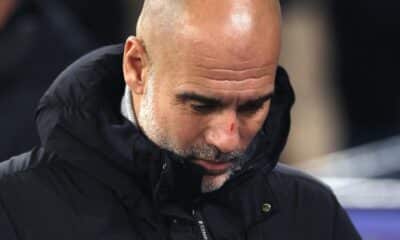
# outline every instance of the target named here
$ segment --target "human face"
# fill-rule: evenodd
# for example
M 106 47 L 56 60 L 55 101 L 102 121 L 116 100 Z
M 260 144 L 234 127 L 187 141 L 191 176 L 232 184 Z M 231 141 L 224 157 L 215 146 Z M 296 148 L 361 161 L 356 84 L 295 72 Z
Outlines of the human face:
M 192 161 L 202 167 L 205 171 L 202 183 L 203 192 L 213 191 L 221 187 L 235 171 L 240 170 L 244 162 L 243 153 L 255 135 L 261 127 L 268 113 L 273 92 L 276 65 L 266 65 L 258 68 L 249 68 L 249 78 L 230 80 L 220 80 L 226 78 L 208 78 L 199 73 L 213 73 L 209 76 L 226 75 L 225 70 L 219 69 L 215 72 L 206 68 L 202 69 L 191 76 L 187 71 L 182 71 L 181 81 L 168 79 L 166 73 L 165 78 L 157 78 L 154 72 L 150 73 L 138 116 L 139 123 L 148 137 L 158 145 Z M 236 72 L 228 71 L 229 77 L 236 76 Z M 154 84 L 158 80 L 160 84 Z

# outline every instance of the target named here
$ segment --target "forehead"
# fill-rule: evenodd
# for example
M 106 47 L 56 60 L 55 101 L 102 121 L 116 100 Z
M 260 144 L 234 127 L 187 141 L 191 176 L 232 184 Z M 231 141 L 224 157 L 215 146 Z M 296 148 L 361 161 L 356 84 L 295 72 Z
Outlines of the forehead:
M 242 92 L 249 92 L 264 88 L 268 85 L 273 84 L 280 50 L 280 22 L 275 10 L 270 10 L 271 14 L 263 14 L 255 13 L 256 10 L 249 8 L 240 8 L 236 11 L 235 6 L 229 6 L 232 8 L 215 10 L 206 9 L 207 14 L 201 14 L 203 11 L 196 11 L 197 15 L 188 10 L 189 15 L 185 16 L 184 24 L 174 35 L 171 44 L 166 45 L 165 52 L 162 56 L 163 60 L 161 75 L 170 82 L 172 87 L 181 89 L 188 88 L 221 93 L 225 91 Z
M 199 39 L 190 40 L 190 43 L 183 44 L 179 53 L 179 57 L 173 66 L 174 70 L 168 69 L 165 75 L 165 79 L 172 90 L 172 94 L 176 95 L 186 92 L 194 92 L 204 96 L 217 97 L 226 101 L 235 100 L 243 101 L 267 94 L 272 92 L 274 88 L 275 73 L 277 65 L 277 57 L 265 54 L 266 50 L 260 47 L 258 52 L 253 55 L 245 53 L 241 54 L 219 45 L 212 41 L 197 38 Z
M 239 49 L 239 45 L 248 44 L 243 42 L 239 39 L 226 39 L 225 44 L 219 40 L 215 40 L 211 35 L 188 39 L 187 42 L 181 44 L 178 58 L 175 66 L 174 75 L 171 80 L 171 84 L 178 90 L 182 91 L 187 90 L 197 90 L 212 93 L 216 92 L 220 93 L 229 91 L 231 95 L 235 93 L 245 94 L 253 94 L 256 92 L 262 94 L 272 90 L 273 86 L 278 59 L 277 46 L 272 43 L 268 44 L 253 41 L 252 45 L 249 44 L 246 48 Z M 234 41 L 238 41 L 235 45 Z
M 229 27 L 225 28 L 219 28 L 215 26 L 208 27 L 200 26 L 186 25 L 183 31 L 178 34 L 176 38 L 176 48 L 180 61 L 210 68 L 241 70 L 260 68 L 277 62 L 280 54 L 280 33 L 279 28 L 273 27 L 266 29 L 263 28 L 258 31 L 235 31 Z M 204 29 L 211 29 L 205 32 Z

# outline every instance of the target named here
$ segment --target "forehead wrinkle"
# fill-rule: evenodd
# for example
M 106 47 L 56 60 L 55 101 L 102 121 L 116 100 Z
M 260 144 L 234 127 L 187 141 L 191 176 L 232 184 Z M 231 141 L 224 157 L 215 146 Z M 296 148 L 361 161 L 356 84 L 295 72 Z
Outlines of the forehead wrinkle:
M 264 41 L 260 38 L 256 38 L 252 43 L 250 48 L 246 48 L 240 51 L 238 46 L 243 43 L 242 39 L 228 40 L 215 39 L 211 36 L 209 36 L 210 32 L 205 34 L 193 37 L 193 36 L 185 38 L 185 43 L 181 43 L 181 50 L 186 50 L 184 55 L 187 65 L 193 65 L 196 67 L 208 69 L 225 69 L 241 71 L 242 70 L 248 70 L 258 68 L 275 69 L 278 62 L 279 58 L 276 54 L 272 54 L 275 50 L 276 45 Z
M 267 76 L 272 74 L 271 70 L 263 67 L 256 67 L 252 68 L 243 69 L 231 68 L 209 68 L 199 72 L 199 77 L 208 78 L 214 80 L 218 80 L 243 81 L 249 79 L 260 79 Z
M 269 89 L 266 91 L 258 91 L 256 94 L 252 91 L 256 89 L 249 89 L 245 90 L 242 90 L 240 93 L 239 90 L 234 91 L 228 90 L 230 91 L 216 93 L 211 91 L 206 91 L 206 92 L 195 90 L 182 91 L 183 93 L 187 92 L 192 93 L 194 93 L 198 95 L 203 96 L 206 98 L 214 99 L 219 102 L 223 104 L 232 103 L 232 102 L 237 104 L 246 103 L 246 102 L 258 100 L 258 99 L 268 95 L 272 95 L 274 93 L 274 89 Z M 179 92 L 175 95 L 177 95 L 181 94 L 181 92 Z M 197 100 L 193 100 L 191 101 L 195 101 Z
M 262 82 L 254 84 L 251 83 L 258 80 L 253 79 L 249 79 L 245 82 L 229 81 L 230 80 L 224 81 L 219 80 L 210 84 L 203 84 L 204 79 L 200 79 L 200 81 L 188 81 L 177 86 L 176 91 L 196 91 L 203 92 L 205 88 L 209 92 L 213 92 L 216 90 L 232 92 L 232 91 L 237 92 L 242 91 L 256 91 L 269 90 L 274 90 L 274 81 L 270 80 L 266 82 Z M 247 87 L 252 84 L 254 86 Z M 210 80 L 213 81 L 215 80 Z
M 256 67 L 243 69 L 239 68 L 239 70 L 236 68 L 207 68 L 196 66 L 192 73 L 195 77 L 203 79 L 219 81 L 223 81 L 242 82 L 248 80 L 256 80 L 260 81 L 264 78 L 274 77 L 275 73 L 276 66 L 272 67 L 274 68 Z
M 203 60 L 207 60 L 216 64 L 221 64 L 219 61 L 223 58 L 231 59 L 233 65 L 252 64 L 259 66 L 267 66 L 278 60 L 276 54 L 271 54 L 277 50 L 278 44 L 275 44 L 276 34 L 271 34 L 271 36 L 265 36 L 259 33 L 252 33 L 244 37 L 239 37 L 236 35 L 232 37 L 216 32 L 210 32 L 198 30 L 196 33 L 190 34 L 185 34 L 188 32 L 182 32 L 180 39 L 185 41 L 180 41 L 180 48 L 188 51 L 185 55 L 191 58 L 196 59 L 200 62 Z
M 263 77 L 256 77 L 250 76 L 240 77 L 234 76 L 236 77 L 228 76 L 230 77 L 223 76 L 225 77 L 216 76 L 212 76 L 207 75 L 203 76 L 198 76 L 198 78 L 204 79 L 221 82 L 234 83 L 234 82 L 239 83 L 244 82 L 250 80 L 256 80 L 261 78 Z
M 252 60 L 240 60 L 240 62 L 236 63 L 225 63 L 219 64 L 217 58 L 207 57 L 211 60 L 215 60 L 212 64 L 208 64 L 204 62 L 200 61 L 198 62 L 200 63 L 195 63 L 194 66 L 198 68 L 202 68 L 207 70 L 220 71 L 235 71 L 240 72 L 256 70 L 275 70 L 276 68 L 276 64 L 269 64 L 265 63 L 259 64 L 253 63 Z

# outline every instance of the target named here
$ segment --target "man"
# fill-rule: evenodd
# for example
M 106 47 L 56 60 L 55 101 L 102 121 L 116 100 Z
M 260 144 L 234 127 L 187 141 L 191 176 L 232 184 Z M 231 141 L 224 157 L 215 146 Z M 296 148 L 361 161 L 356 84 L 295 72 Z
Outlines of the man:
M 285 143 L 289 126 L 289 113 L 294 97 L 285 72 L 277 66 L 280 46 L 280 18 L 279 3 L 274 0 L 181 1 L 150 0 L 145 3 L 137 28 L 137 37 L 129 37 L 124 46 L 112 46 L 101 49 L 79 60 L 60 75 L 41 100 L 36 117 L 42 146 L 6 162 L 1 166 L 0 197 L 0 222 L 2 239 L 217 239 L 360 239 L 357 233 L 330 190 L 308 177 L 282 166 L 276 167 L 278 157 Z

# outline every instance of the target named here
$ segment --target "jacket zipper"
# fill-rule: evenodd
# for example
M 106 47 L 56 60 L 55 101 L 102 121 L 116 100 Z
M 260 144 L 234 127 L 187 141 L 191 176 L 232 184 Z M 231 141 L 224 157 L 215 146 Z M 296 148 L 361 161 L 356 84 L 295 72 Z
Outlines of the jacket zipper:
M 199 227 L 202 240 L 211 240 L 208 233 L 207 232 L 206 226 L 200 211 L 196 210 L 194 210 L 193 209 L 192 214 L 196 221 Z

